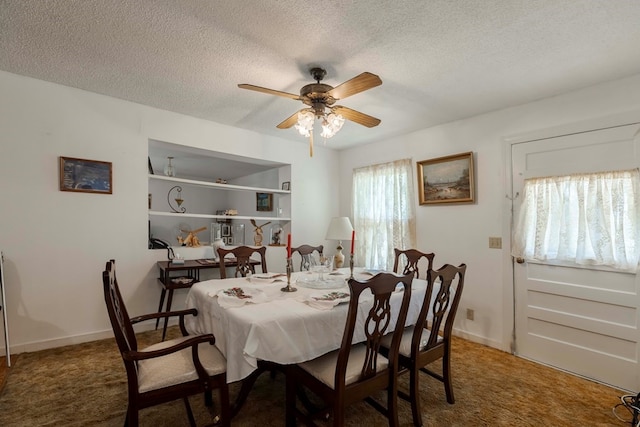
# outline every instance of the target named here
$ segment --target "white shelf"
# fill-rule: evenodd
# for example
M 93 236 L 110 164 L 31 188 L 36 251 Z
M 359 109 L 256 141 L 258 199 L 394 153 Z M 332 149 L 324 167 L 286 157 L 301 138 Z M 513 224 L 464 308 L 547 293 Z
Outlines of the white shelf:
M 193 185 L 218 189 L 232 191 L 251 191 L 284 194 L 290 194 L 292 191 L 286 190 L 256 187 L 242 186 L 228 184 L 224 184 L 180 178 L 172 177 L 161 175 L 149 174 L 149 179 L 153 179 L 163 181 L 173 182 L 178 184 Z
M 252 219 L 261 220 L 284 221 L 291 221 L 291 218 L 287 217 L 276 217 L 254 216 L 226 215 L 201 214 L 189 213 L 161 212 L 162 211 L 148 211 L 149 216 L 157 216 L 180 217 L 200 218 L 217 219 L 223 219 L 248 220 Z

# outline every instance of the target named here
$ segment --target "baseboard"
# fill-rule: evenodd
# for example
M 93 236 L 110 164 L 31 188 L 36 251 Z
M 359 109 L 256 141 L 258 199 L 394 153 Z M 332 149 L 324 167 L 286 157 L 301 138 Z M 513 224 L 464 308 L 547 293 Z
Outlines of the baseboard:
M 502 343 L 498 341 L 489 339 L 489 338 L 475 334 L 469 332 L 464 330 L 453 328 L 453 335 L 467 340 L 473 342 L 481 344 L 503 351 L 510 352 L 502 347 Z
M 113 329 L 111 329 L 91 333 L 41 341 L 37 341 L 19 344 L 11 344 L 11 355 L 28 352 L 32 352 L 78 344 L 105 339 L 114 338 Z M 151 324 L 154 322 L 149 322 L 145 325 L 137 325 L 135 329 L 137 332 L 141 332 L 151 330 L 155 328 L 155 324 Z M 0 355 L 6 355 L 5 349 L 1 347 L 0 351 L 1 351 Z
M 70 345 L 79 344 L 104 339 L 113 338 L 113 333 L 112 329 L 92 333 L 42 341 L 11 345 L 12 354 L 17 354 L 27 352 L 32 352 Z M 453 335 L 473 342 L 481 344 L 500 350 L 509 352 L 503 349 L 501 343 L 473 333 L 459 329 L 454 328 Z M 156 328 L 152 321 L 147 324 L 141 324 L 136 326 L 136 332 L 141 332 L 151 330 Z M 6 355 L 5 349 L 0 347 L 1 355 Z
M 27 352 L 31 352 L 77 344 L 114 337 L 113 336 L 113 332 L 110 328 L 109 330 L 80 335 L 33 342 L 18 344 L 11 344 L 11 354 L 17 354 Z

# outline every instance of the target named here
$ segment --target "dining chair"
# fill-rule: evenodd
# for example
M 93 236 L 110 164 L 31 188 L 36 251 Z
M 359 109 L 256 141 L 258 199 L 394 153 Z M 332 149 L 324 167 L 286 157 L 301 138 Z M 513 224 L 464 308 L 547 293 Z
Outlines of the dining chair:
M 184 322 L 185 316 L 197 316 L 197 310 L 193 309 L 148 314 L 130 318 L 121 295 L 116 277 L 115 260 L 109 260 L 102 274 L 106 306 L 116 341 L 126 369 L 128 388 L 128 405 L 124 426 L 137 427 L 139 422 L 139 410 L 180 399 L 184 402 L 190 425 L 195 427 L 195 420 L 188 400 L 189 396 L 203 393 L 206 407 L 213 408 L 212 389 L 219 389 L 220 415 L 214 415 L 214 421 L 218 420 L 220 425 L 230 426 L 230 414 L 229 395 L 226 377 L 226 359 L 215 346 L 215 337 L 211 334 L 188 336 Z M 154 320 L 160 317 L 178 317 L 180 330 L 183 336 L 151 345 L 143 349 L 139 350 L 133 325 L 146 320 Z
M 428 284 L 422 307 L 415 325 L 405 329 L 399 348 L 399 375 L 410 372 L 409 393 L 399 390 L 397 395 L 411 403 L 413 422 L 415 426 L 423 426 L 420 405 L 419 374 L 423 372 L 444 383 L 447 402 L 452 405 L 455 401 L 452 384 L 451 361 L 451 341 L 453 325 L 455 317 L 464 286 L 464 279 L 467 266 L 461 263 L 458 267 L 446 263 L 439 270 L 428 270 L 427 275 Z M 439 373 L 427 368 L 429 364 L 442 358 L 442 372 Z M 392 337 L 388 335 L 383 340 L 382 345 L 390 352 L 394 350 Z
M 399 273 L 399 268 L 403 259 L 404 259 L 406 263 L 401 274 L 407 274 L 411 272 L 415 272 L 415 278 L 419 278 L 419 267 L 418 265 L 422 258 L 427 259 L 427 271 L 431 270 L 433 266 L 434 253 L 425 253 L 415 249 L 409 249 L 403 250 L 394 248 L 394 256 L 395 254 L 393 270 L 395 273 Z
M 237 262 L 235 272 L 235 277 L 241 276 L 245 277 L 249 274 L 255 274 L 255 268 L 252 257 L 255 253 L 259 257 L 262 273 L 267 273 L 266 254 L 266 247 L 264 246 L 257 247 L 247 246 L 239 246 L 237 247 L 228 249 L 222 248 L 218 248 L 217 251 L 219 256 L 220 264 L 219 268 L 220 272 L 220 278 L 222 279 L 226 278 L 225 257 L 230 254 L 234 256 Z
M 297 253 L 301 256 L 300 271 L 309 271 L 311 267 L 311 257 L 313 256 L 313 252 L 317 252 L 319 256 L 323 256 L 323 245 L 315 246 L 305 244 L 291 249 L 291 253 Z
M 410 300 L 413 273 L 401 277 L 391 273 L 380 273 L 368 280 L 360 281 L 353 279 L 349 280 L 350 297 L 344 331 L 340 348 L 310 361 L 286 366 L 286 426 L 294 426 L 298 418 L 310 425 L 314 425 L 313 418 L 321 414 L 326 414 L 328 410 L 333 414 L 333 426 L 342 426 L 344 422 L 345 408 L 350 404 L 364 400 L 387 417 L 390 426 L 398 426 L 397 395 L 397 354 Z M 307 389 L 323 400 L 326 406 L 315 412 L 304 411 L 297 406 L 297 395 L 303 395 Z M 389 330 L 390 325 L 395 325 L 391 349 L 386 357 L 379 353 L 381 340 Z M 357 344 L 352 344 L 356 324 L 363 328 L 365 341 Z M 370 396 L 380 390 L 386 390 L 387 401 L 386 406 Z M 401 299 L 401 303 L 392 310 L 391 300 L 393 296 Z M 366 309 L 361 311 L 366 317 L 359 315 L 359 305 L 365 305 Z M 398 285 L 402 285 L 401 292 L 395 292 Z

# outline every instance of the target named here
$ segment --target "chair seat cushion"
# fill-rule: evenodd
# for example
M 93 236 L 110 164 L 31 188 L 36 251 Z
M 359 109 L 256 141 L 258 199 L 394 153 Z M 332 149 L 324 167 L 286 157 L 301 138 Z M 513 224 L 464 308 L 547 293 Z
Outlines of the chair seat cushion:
M 198 378 L 193 362 L 191 346 L 175 353 L 160 357 L 138 361 L 138 387 L 140 392 L 145 392 L 191 381 Z M 204 368 L 211 377 L 226 372 L 226 359 L 215 346 L 208 343 L 199 343 L 198 348 L 199 358 Z M 148 351 L 157 350 L 173 346 L 192 337 L 188 336 L 174 339 L 151 345 L 141 351 Z
M 338 354 L 338 349 L 310 361 L 301 363 L 297 365 L 330 387 L 335 388 L 334 382 L 335 380 L 335 372 Z M 354 383 L 359 379 L 366 355 L 366 346 L 363 344 L 356 344 L 350 349 L 349 359 L 346 370 L 345 383 L 347 385 Z M 378 355 L 377 360 L 376 371 L 379 372 L 388 368 L 388 359 L 381 355 Z
M 414 330 L 414 326 L 413 326 L 404 329 L 399 349 L 399 354 L 407 357 L 411 357 L 411 347 Z M 424 350 L 426 346 L 429 336 L 431 332 L 427 329 L 423 329 L 421 336 L 420 345 L 420 350 Z M 381 344 L 383 347 L 388 348 L 391 346 L 392 334 L 388 334 L 383 337 Z M 440 336 L 438 336 L 438 344 L 444 339 Z

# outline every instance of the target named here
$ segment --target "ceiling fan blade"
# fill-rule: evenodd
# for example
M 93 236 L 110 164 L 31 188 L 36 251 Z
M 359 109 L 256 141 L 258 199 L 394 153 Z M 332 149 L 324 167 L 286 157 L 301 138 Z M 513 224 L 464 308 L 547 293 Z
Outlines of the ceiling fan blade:
M 346 119 L 370 128 L 378 125 L 382 121 L 376 118 L 352 109 L 346 107 L 340 106 L 335 106 L 331 108 L 334 112 L 341 115 Z
M 296 112 L 276 126 L 278 127 L 276 128 L 282 129 L 286 129 L 291 127 L 297 123 L 297 120 L 298 112 Z
M 301 99 L 299 95 L 289 93 L 275 90 L 257 86 L 248 84 L 238 84 L 239 88 L 251 90 L 255 91 L 284 97 L 296 100 L 300 100 Z
M 328 92 L 334 99 L 339 100 L 345 98 L 380 85 L 382 84 L 381 79 L 376 75 L 368 72 L 364 72 L 359 75 L 339 85 Z

